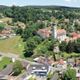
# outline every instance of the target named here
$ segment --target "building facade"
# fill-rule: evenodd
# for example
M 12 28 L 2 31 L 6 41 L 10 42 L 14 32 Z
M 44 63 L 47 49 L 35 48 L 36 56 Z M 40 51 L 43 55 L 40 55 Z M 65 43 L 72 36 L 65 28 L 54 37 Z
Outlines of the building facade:
M 43 38 L 46 39 L 44 38 L 49 38 L 50 36 L 54 39 L 58 39 L 60 41 L 64 41 L 66 38 L 66 30 L 64 29 L 57 29 L 57 25 L 55 24 L 51 24 L 51 26 L 52 27 L 48 28 L 41 29 L 37 31 L 38 35 L 39 35 Z

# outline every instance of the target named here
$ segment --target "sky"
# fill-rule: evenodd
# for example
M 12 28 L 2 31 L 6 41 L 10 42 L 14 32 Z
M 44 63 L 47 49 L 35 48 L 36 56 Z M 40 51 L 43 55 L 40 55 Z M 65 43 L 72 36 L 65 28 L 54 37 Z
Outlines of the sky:
M 76 7 L 80 7 L 80 0 L 0 0 L 0 5 L 5 5 L 10 6 L 14 5 L 21 6 L 34 5 L 54 5 L 63 6 Z

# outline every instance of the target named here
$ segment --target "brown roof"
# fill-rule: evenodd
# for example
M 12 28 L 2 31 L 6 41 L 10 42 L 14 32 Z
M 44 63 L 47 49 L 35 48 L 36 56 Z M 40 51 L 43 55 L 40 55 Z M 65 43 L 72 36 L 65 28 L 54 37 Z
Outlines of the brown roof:
M 58 29 L 57 31 L 57 35 L 64 34 L 66 34 L 66 30 L 64 29 Z
M 51 33 L 52 33 L 50 29 L 51 28 L 45 28 L 43 29 L 39 29 L 37 33 L 42 35 L 48 38 L 49 36 L 50 38 Z M 66 34 L 66 30 L 64 29 L 58 29 L 57 31 L 57 35 L 60 36 L 61 35 Z
M 37 33 L 40 34 L 41 34 L 46 37 L 49 37 L 51 33 L 51 31 L 47 28 L 43 28 L 45 29 L 39 29 Z
M 72 37 L 78 39 L 76 38 L 80 38 L 80 34 L 79 34 L 75 32 L 71 33 L 71 35 Z

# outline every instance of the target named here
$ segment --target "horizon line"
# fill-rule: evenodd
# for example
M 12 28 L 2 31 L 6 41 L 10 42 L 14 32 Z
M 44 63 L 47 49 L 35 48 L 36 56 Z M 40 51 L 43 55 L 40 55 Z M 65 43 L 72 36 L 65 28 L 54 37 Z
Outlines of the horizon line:
M 63 5 L 36 5 L 38 4 L 32 5 L 19 5 L 14 4 L 10 5 L 0 5 L 3 6 L 11 7 L 14 6 L 12 5 L 21 7 L 28 6 L 41 6 L 39 7 L 43 6 L 41 7 L 50 6 L 59 7 L 63 7 L 76 8 L 80 8 L 80 6 L 69 6 L 65 5 L 67 6 Z

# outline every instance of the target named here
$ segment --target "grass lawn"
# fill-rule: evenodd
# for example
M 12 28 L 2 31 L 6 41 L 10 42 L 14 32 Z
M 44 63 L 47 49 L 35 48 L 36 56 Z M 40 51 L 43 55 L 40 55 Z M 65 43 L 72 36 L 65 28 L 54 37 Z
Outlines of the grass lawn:
M 21 36 L 16 36 L 8 39 L 2 40 L 0 40 L 0 52 L 10 53 L 21 54 L 22 54 L 22 53 L 24 49 L 24 43 L 23 43 L 21 38 L 19 37 Z
M 2 18 L 0 18 L 0 20 L 4 22 L 11 21 L 12 21 L 12 18 L 6 17 Z
M 67 58 L 73 56 L 71 57 L 75 57 L 78 56 L 76 57 L 80 56 L 80 53 L 69 53 L 63 52 L 65 53 L 62 53 L 64 58 L 66 59 Z
M 3 57 L 1 61 L 0 62 L 0 70 L 1 70 L 9 64 L 11 63 L 11 59 L 6 57 Z

